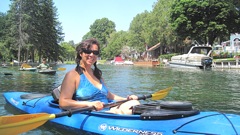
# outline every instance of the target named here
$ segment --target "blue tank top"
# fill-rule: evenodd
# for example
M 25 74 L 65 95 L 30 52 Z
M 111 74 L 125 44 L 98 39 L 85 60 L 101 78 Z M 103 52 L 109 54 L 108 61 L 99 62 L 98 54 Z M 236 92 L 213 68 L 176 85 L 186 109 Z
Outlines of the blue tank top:
M 105 103 L 106 105 L 108 102 L 107 96 L 108 94 L 108 90 L 104 84 L 104 82 L 103 84 L 101 79 L 100 82 L 102 85 L 102 86 L 101 90 L 100 90 L 93 85 L 87 78 L 83 73 L 80 76 L 80 83 L 77 90 L 76 91 L 76 100 L 81 101 L 100 101 Z

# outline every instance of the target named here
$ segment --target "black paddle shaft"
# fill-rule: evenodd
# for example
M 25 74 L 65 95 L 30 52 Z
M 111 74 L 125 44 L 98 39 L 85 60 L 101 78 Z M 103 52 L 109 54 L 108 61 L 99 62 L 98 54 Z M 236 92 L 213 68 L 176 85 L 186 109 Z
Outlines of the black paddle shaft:
M 72 114 L 78 112 L 88 111 L 95 110 L 95 107 L 93 106 L 91 107 L 81 108 L 79 109 L 66 111 L 56 114 L 55 113 L 55 118 L 66 116 L 72 117 L 71 116 Z
M 90 111 L 95 110 L 95 107 L 93 106 L 91 107 L 81 108 L 79 109 L 66 111 L 56 114 L 55 113 L 55 118 L 61 117 L 63 116 L 67 116 L 71 117 L 72 114 L 77 112 Z M 129 99 L 125 100 L 124 100 L 112 103 L 106 104 L 105 103 L 104 108 L 111 107 L 113 107 L 121 104 L 130 100 L 127 100 Z M 138 100 L 144 100 L 148 98 L 150 98 L 153 96 L 151 95 L 141 95 L 143 96 L 138 96 Z
M 152 94 L 148 95 L 143 95 L 138 97 L 138 100 L 146 100 L 147 98 L 151 98 L 152 96 Z
M 105 104 L 104 107 L 104 108 L 108 107 L 112 107 L 117 106 L 125 102 L 129 101 L 129 99 L 125 100 L 119 101 L 118 102 L 114 102 L 109 104 Z M 151 98 L 153 96 L 151 95 L 141 95 L 143 96 L 138 96 L 138 100 L 144 100 L 148 98 Z

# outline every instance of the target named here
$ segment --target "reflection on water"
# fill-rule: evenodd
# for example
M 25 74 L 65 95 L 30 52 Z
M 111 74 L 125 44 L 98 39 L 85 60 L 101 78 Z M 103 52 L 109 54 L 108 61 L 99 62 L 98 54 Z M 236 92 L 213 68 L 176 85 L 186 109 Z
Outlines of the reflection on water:
M 99 65 L 99 68 L 103 71 L 103 75 L 105 82 L 111 91 L 119 95 L 124 96 L 132 94 L 142 95 L 143 94 L 150 94 L 173 85 L 173 89 L 164 100 L 170 100 L 189 101 L 193 103 L 194 107 L 203 110 L 209 110 L 240 114 L 239 112 L 240 108 L 240 94 L 239 87 L 240 77 L 239 79 L 240 70 L 232 70 L 227 69 L 223 70 L 210 70 L 206 71 L 195 69 L 187 69 L 151 67 L 125 66 Z M 5 108 L 5 101 L 2 96 L 2 93 L 6 91 L 24 91 L 42 93 L 50 93 L 52 89 L 60 85 L 67 71 L 71 70 L 76 65 L 61 65 L 53 68 L 57 69 L 59 67 L 64 67 L 68 70 L 63 71 L 59 71 L 54 75 L 49 75 L 39 74 L 36 72 L 22 71 L 18 71 L 16 67 L 2 68 L 0 75 L 0 115 L 10 115 L 15 112 Z M 62 131 L 57 128 L 49 129 L 48 126 L 43 126 L 25 134 L 63 134 L 68 132 L 66 131 Z M 4 76 L 4 72 L 10 72 L 14 75 Z M 140 101 L 143 102 L 154 102 L 150 100 Z

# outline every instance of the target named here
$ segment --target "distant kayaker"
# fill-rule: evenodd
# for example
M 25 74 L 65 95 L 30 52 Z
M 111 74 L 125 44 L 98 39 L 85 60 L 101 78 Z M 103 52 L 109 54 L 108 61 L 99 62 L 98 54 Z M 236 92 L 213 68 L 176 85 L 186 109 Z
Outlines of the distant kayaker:
M 22 63 L 20 68 L 26 68 L 26 66 L 28 66 L 26 62 L 27 61 L 23 61 L 23 63 Z
M 101 70 L 97 66 L 97 59 L 99 54 L 100 46 L 96 39 L 88 39 L 79 44 L 76 48 L 77 55 L 76 60 L 77 66 L 73 69 L 68 72 L 65 76 L 61 86 L 61 91 L 59 99 L 59 104 L 61 108 L 67 110 L 71 110 L 81 108 L 94 106 L 97 111 L 103 110 L 111 113 L 124 114 L 132 114 L 132 106 L 140 104 L 136 95 L 131 95 L 126 98 L 116 95 L 109 91 L 105 84 L 103 79 Z M 125 100 L 128 99 L 132 99 L 118 106 L 113 107 L 109 109 L 104 109 L 104 104 L 108 104 L 110 100 L 118 101 Z
M 51 67 L 49 66 L 50 65 L 46 63 L 46 58 L 44 58 L 43 57 L 42 62 L 39 66 L 36 67 L 39 69 L 46 70 L 47 69 L 51 69 Z
M 8 65 L 5 63 L 5 59 L 2 64 L 3 67 L 6 67 Z

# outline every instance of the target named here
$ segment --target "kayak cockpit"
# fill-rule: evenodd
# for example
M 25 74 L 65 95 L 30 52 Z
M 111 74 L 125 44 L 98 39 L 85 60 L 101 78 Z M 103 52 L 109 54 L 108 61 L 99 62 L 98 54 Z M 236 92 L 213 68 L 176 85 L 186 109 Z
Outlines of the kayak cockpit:
M 125 117 L 137 118 L 143 120 L 164 120 L 182 118 L 187 117 L 199 114 L 199 110 L 195 109 L 193 109 L 192 105 L 190 102 L 170 101 L 162 101 L 159 103 L 153 103 L 143 104 L 135 106 L 133 106 L 133 115 L 128 115 L 130 116 L 125 115 L 121 115 Z M 43 98 L 47 96 L 49 96 L 49 94 L 24 94 L 20 96 L 22 100 L 23 99 L 28 99 L 30 100 L 38 98 Z M 100 112 L 92 111 L 91 114 L 92 115 L 98 116 L 101 115 L 101 117 L 108 117 L 115 116 L 114 114 L 101 111 Z M 49 106 L 55 108 L 59 108 L 59 105 L 55 98 L 48 98 L 47 103 L 48 101 Z M 119 117 L 119 116 L 117 113 L 116 115 Z M 85 111 L 88 112 L 90 111 Z

